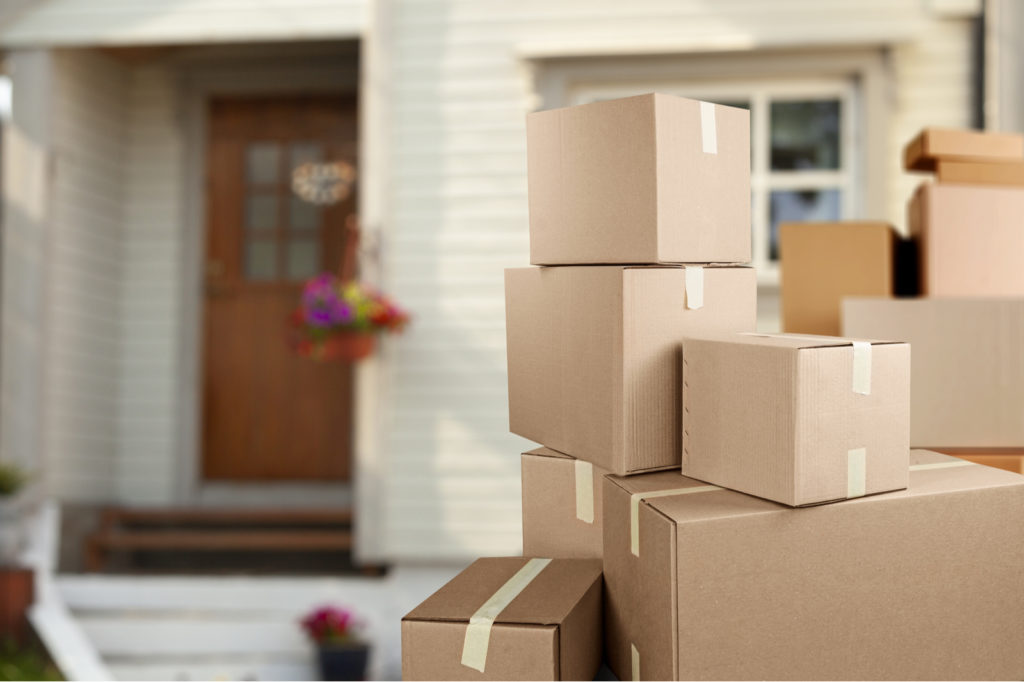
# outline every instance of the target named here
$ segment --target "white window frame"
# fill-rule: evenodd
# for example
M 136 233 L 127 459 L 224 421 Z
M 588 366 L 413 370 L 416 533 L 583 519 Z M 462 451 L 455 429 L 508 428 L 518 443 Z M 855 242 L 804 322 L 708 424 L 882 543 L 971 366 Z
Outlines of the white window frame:
M 738 100 L 750 102 L 752 151 L 751 168 L 753 264 L 757 270 L 759 286 L 777 287 L 779 282 L 778 265 L 770 259 L 769 199 L 772 190 L 797 189 L 841 189 L 839 219 L 850 219 L 860 214 L 864 189 L 859 184 L 862 151 L 859 144 L 858 125 L 859 100 L 856 82 L 852 77 L 836 76 L 832 77 L 784 77 L 714 81 L 695 79 L 666 79 L 594 84 L 584 82 L 572 85 L 566 93 L 567 104 L 573 105 L 601 99 L 609 99 L 649 92 L 664 92 L 692 98 L 721 101 Z M 839 99 L 841 115 L 840 154 L 841 168 L 835 171 L 770 171 L 770 101 Z

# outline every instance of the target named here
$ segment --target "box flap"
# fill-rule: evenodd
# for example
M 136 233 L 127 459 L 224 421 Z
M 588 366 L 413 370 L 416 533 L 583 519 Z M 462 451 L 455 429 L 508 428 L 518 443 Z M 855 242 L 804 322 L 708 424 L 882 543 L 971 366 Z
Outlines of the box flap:
M 564 453 L 542 446 L 522 453 L 523 455 L 564 459 L 575 460 L 576 458 Z
M 691 337 L 695 340 L 706 340 L 741 345 L 777 347 L 781 348 L 802 349 L 850 346 L 856 341 L 862 341 L 875 345 L 887 345 L 905 343 L 900 341 L 869 339 L 861 339 L 804 334 L 769 334 L 753 332 L 740 332 L 723 334 L 702 334 Z
M 498 616 L 493 622 L 507 624 L 547 625 L 560 624 L 572 609 L 602 575 L 602 561 L 595 559 L 553 559 Z M 506 582 L 530 560 L 522 557 L 479 558 L 472 564 L 405 616 L 403 620 L 467 621 Z

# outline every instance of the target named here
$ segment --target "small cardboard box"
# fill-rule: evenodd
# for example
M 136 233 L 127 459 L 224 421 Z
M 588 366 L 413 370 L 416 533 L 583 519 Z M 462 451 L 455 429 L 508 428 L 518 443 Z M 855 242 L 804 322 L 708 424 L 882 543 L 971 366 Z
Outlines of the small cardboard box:
M 925 128 L 904 148 L 904 168 L 908 170 L 934 171 L 937 162 L 950 160 L 979 162 L 1024 161 L 1024 135 L 1009 133 L 998 133 L 951 129 Z
M 587 559 L 531 559 L 515 557 L 480 558 L 402 619 L 402 678 L 408 680 L 593 680 L 602 660 L 602 561 Z
M 912 451 L 909 489 L 830 505 L 797 510 L 665 472 L 626 478 L 610 476 L 605 479 L 605 525 L 606 655 L 612 671 L 622 679 L 666 680 L 707 679 L 801 680 L 1019 679 L 1024 668 L 1024 647 L 1020 647 L 1024 592 L 1020 587 L 1024 563 L 1024 477 L 930 452 Z
M 981 465 L 988 466 L 1020 474 L 1024 474 L 1024 454 L 1000 454 L 986 453 L 974 454 L 953 450 L 947 454 Z
M 698 332 L 752 331 L 756 324 L 756 280 L 754 270 L 747 267 L 663 267 L 583 266 L 510 269 L 505 274 L 510 431 L 556 450 L 586 460 L 621 475 L 678 466 L 680 459 L 680 339 Z
M 1024 186 L 1024 162 L 980 163 L 974 162 L 938 161 L 936 172 L 936 180 L 941 184 L 972 184 L 987 185 Z
M 911 344 L 913 351 L 911 375 L 911 445 L 915 447 L 952 448 L 1024 448 L 1024 299 L 873 299 L 851 298 L 843 302 L 843 333 L 852 336 L 878 336 L 903 339 Z
M 602 558 L 602 479 L 609 471 L 590 463 L 550 449 L 541 447 L 522 454 L 522 486 L 523 554 L 529 556 L 564 558 Z
M 660 94 L 649 94 L 529 114 L 527 121 L 528 177 L 531 263 L 538 265 L 621 263 L 747 263 L 751 258 L 749 113 L 745 110 Z
M 911 236 L 917 244 L 919 257 L 920 293 L 926 296 L 1024 296 L 1024 269 L 1021 265 L 1020 254 L 1024 252 L 1024 232 L 1020 218 L 1024 213 L 1024 187 L 1009 187 L 926 184 L 916 190 L 909 207 L 908 214 Z
M 683 340 L 683 450 L 681 471 L 686 476 L 793 506 L 806 506 L 906 488 L 909 445 L 910 393 L 910 347 L 903 342 L 859 341 L 837 337 L 751 334 L 733 334 Z
M 831 223 L 785 223 L 780 226 L 780 268 L 782 331 L 789 333 L 829 335 L 834 336 L 840 334 L 840 303 L 843 296 L 890 296 L 894 294 L 894 273 L 898 239 L 892 226 L 883 222 L 835 222 Z

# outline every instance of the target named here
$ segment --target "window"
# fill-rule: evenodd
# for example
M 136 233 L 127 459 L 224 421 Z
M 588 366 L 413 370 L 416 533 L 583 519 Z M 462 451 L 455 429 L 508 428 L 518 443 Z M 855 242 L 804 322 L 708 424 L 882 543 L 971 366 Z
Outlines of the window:
M 674 94 L 749 109 L 751 120 L 752 263 L 757 267 L 759 282 L 764 285 L 778 285 L 778 225 L 788 221 L 828 221 L 851 218 L 859 213 L 856 169 L 858 158 L 855 136 L 856 89 L 851 79 L 781 79 L 708 83 L 671 81 L 635 84 L 627 86 L 576 86 L 569 94 L 569 105 L 654 91 Z

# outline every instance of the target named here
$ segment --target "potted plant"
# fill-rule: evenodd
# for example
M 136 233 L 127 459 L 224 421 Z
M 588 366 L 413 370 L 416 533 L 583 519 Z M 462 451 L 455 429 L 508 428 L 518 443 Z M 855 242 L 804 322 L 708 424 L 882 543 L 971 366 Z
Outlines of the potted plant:
M 291 345 L 299 355 L 319 360 L 339 360 L 355 361 L 366 357 L 373 352 L 377 334 L 401 332 L 410 316 L 386 296 L 357 281 L 345 281 L 330 273 L 323 273 L 305 283 L 300 305 L 290 316 Z
M 316 645 L 322 680 L 365 680 L 370 646 L 355 633 L 358 628 L 352 613 L 346 609 L 328 606 L 316 609 L 306 616 L 301 622 L 303 628 Z
M 8 463 L 0 463 L 0 566 L 9 566 L 15 563 L 23 548 L 27 535 L 27 525 L 34 506 L 28 485 L 28 476 L 19 466 Z

